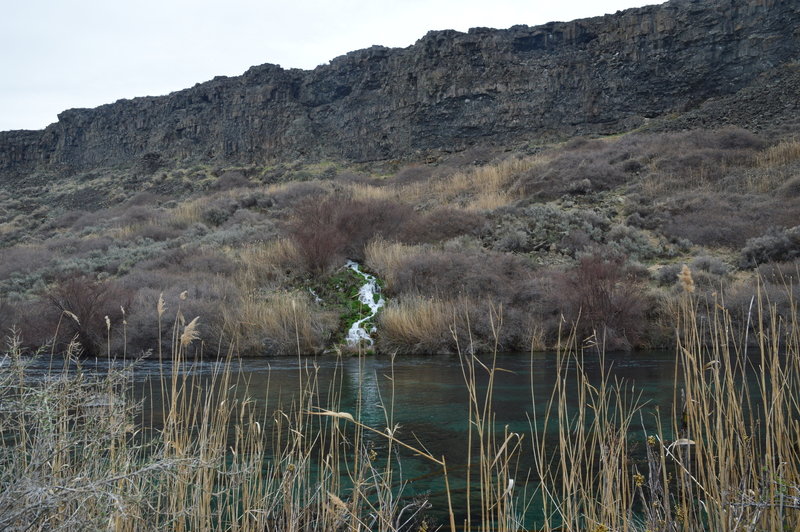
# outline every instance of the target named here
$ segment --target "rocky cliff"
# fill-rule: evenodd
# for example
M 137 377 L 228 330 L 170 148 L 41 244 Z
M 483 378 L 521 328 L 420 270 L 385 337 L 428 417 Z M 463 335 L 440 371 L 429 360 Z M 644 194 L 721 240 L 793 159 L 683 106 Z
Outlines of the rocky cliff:
M 287 70 L 270 64 L 254 67 L 239 77 L 221 77 L 166 96 L 123 100 L 93 109 L 71 109 L 60 114 L 58 122 L 41 131 L 0 132 L 0 175 L 9 178 L 31 172 L 72 171 L 95 167 L 133 165 L 146 156 L 176 162 L 205 160 L 223 163 L 249 163 L 296 157 L 345 159 L 359 161 L 411 156 L 433 150 L 457 150 L 476 143 L 506 143 L 579 134 L 619 132 L 639 125 L 647 119 L 696 109 L 708 100 L 736 93 L 769 69 L 800 59 L 800 3 L 795 0 L 674 0 L 661 5 L 628 10 L 613 15 L 533 27 L 517 26 L 504 30 L 477 28 L 465 33 L 453 31 L 431 32 L 405 50 L 376 47 L 349 53 L 311 71 Z

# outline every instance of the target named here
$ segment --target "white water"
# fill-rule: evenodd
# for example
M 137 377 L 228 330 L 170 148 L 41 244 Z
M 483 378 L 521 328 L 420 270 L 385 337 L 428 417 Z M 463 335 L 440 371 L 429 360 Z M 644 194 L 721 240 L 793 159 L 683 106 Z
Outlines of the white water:
M 385 305 L 385 300 L 380 296 L 376 278 L 361 271 L 358 264 L 353 261 L 348 261 L 345 266 L 351 269 L 364 278 L 366 282 L 359 290 L 359 301 L 370 308 L 371 311 L 369 315 L 355 322 L 351 327 L 347 335 L 347 345 L 356 346 L 365 341 L 370 347 L 373 343 L 370 333 L 375 331 L 374 327 L 368 332 L 363 326 L 364 323 L 374 317 L 377 313 L 379 309 Z M 375 300 L 375 293 L 379 296 L 377 302 Z

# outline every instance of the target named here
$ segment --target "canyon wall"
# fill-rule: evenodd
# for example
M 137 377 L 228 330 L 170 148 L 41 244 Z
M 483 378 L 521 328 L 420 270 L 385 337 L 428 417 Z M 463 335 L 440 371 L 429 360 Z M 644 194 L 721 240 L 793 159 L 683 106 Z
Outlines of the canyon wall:
M 606 16 L 533 27 L 517 26 L 503 30 L 477 28 L 465 33 L 453 31 L 431 32 L 404 50 L 378 47 L 355 51 L 309 71 L 282 68 L 269 64 L 253 67 L 239 77 L 220 77 L 168 95 L 122 100 L 92 109 L 70 109 L 60 114 L 57 122 L 40 131 L 0 132 L 0 180 L 35 172 L 70 172 L 102 167 L 134 165 L 144 157 L 157 157 L 175 164 L 202 161 L 229 164 L 244 164 L 296 158 L 362 161 L 415 156 L 438 150 L 456 150 L 482 143 L 501 145 L 527 140 L 562 138 L 577 134 L 614 133 L 636 127 L 648 119 L 689 111 L 709 100 L 737 92 L 766 71 L 800 58 L 800 3 L 795 0 L 674 0 L 664 4 L 633 9 Z

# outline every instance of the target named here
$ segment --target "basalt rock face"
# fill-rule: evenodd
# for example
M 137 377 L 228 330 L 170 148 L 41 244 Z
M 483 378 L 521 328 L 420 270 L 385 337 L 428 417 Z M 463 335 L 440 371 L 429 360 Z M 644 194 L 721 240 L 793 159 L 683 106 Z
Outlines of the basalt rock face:
M 533 27 L 517 26 L 504 30 L 478 28 L 465 33 L 450 31 L 431 32 L 405 50 L 376 47 L 349 53 L 311 71 L 285 70 L 272 64 L 253 67 L 240 77 L 221 77 L 166 96 L 123 100 L 93 109 L 74 109 L 60 113 L 58 122 L 41 131 L 0 132 L 0 175 L 9 178 L 32 172 L 83 170 L 99 166 L 135 165 L 145 157 L 160 157 L 166 161 L 211 161 L 225 163 L 253 163 L 285 158 L 328 158 L 358 161 L 414 156 L 432 150 L 457 150 L 479 143 L 504 144 L 540 138 L 561 138 L 575 134 L 612 133 L 634 128 L 648 119 L 695 109 L 707 100 L 737 93 L 767 71 L 800 58 L 800 3 L 795 0 L 674 0 L 667 3 L 589 19 Z

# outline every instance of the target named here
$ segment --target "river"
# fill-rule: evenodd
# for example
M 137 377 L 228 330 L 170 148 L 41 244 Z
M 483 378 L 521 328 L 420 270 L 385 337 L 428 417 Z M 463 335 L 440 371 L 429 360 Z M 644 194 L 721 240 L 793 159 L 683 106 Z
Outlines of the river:
M 229 363 L 248 385 L 237 385 L 234 394 L 251 397 L 269 420 L 274 409 L 286 407 L 297 399 L 300 382 L 314 378 L 318 384 L 314 406 L 357 414 L 359 399 L 361 404 L 360 421 L 383 432 L 388 425 L 398 426 L 395 437 L 418 448 L 423 447 L 434 457 L 445 456 L 451 471 L 451 490 L 457 494 L 464 489 L 464 465 L 467 461 L 468 395 L 461 359 L 457 356 L 345 357 L 290 358 L 236 359 Z M 498 370 L 494 383 L 492 407 L 496 416 L 495 427 L 524 435 L 518 465 L 514 473 L 517 493 L 534 490 L 537 483 L 532 472 L 531 431 L 534 408 L 537 419 L 541 419 L 557 377 L 557 356 L 552 353 L 498 355 L 495 361 Z M 583 373 L 597 387 L 605 370 L 645 403 L 644 413 L 659 407 L 663 413 L 672 411 L 675 365 L 675 353 L 654 351 L 606 355 L 603 360 L 596 354 L 586 354 L 582 361 Z M 402 495 L 427 497 L 433 503 L 432 516 L 444 523 L 446 504 L 439 466 L 410 452 L 402 452 L 402 477 L 407 481 Z M 143 426 L 160 425 L 161 401 L 157 382 L 161 375 L 171 376 L 171 363 L 159 364 L 157 360 L 141 360 L 133 365 L 130 372 L 134 396 L 143 401 Z M 192 361 L 180 369 L 190 373 L 202 384 L 227 363 L 216 361 Z M 83 360 L 83 370 L 103 374 L 112 362 Z M 365 437 L 378 453 L 387 447 L 386 437 L 366 432 Z M 478 366 L 477 376 L 479 396 L 486 392 L 487 373 Z M 47 364 L 43 362 L 28 368 L 28 374 L 45 373 Z M 639 429 L 628 437 L 642 442 L 646 437 Z M 456 514 L 460 520 L 464 514 L 463 503 L 456 502 Z M 577 394 L 567 393 L 568 400 L 575 406 Z M 534 503 L 528 520 L 537 521 Z M 568 388 L 576 386 L 570 375 L 566 380 Z M 483 362 L 491 366 L 491 357 L 482 357 Z M 332 396 L 337 397 L 335 405 L 329 404 Z

